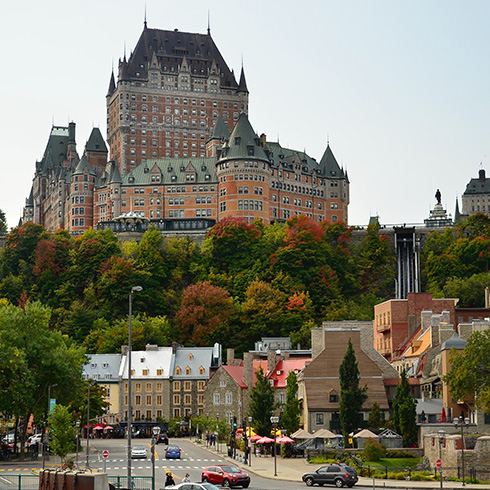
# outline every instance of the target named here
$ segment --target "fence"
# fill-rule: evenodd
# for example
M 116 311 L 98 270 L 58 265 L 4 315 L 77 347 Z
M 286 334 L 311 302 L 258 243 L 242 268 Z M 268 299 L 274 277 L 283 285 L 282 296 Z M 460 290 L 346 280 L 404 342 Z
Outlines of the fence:
M 420 473 L 422 470 L 410 467 L 367 466 L 362 466 L 358 465 L 358 470 L 359 476 L 366 477 L 371 477 L 375 476 L 376 478 L 387 479 L 389 474 L 394 474 L 407 480 L 412 480 L 412 473 Z M 484 470 L 471 467 L 465 467 L 464 475 L 466 482 L 472 483 L 485 482 L 490 481 L 490 470 Z M 443 480 L 456 479 L 460 480 L 463 476 L 462 467 L 458 466 L 459 467 L 443 467 Z M 439 480 L 440 468 L 435 467 L 430 470 L 437 480 Z
M 35 474 L 19 474 L 3 475 L 0 475 L 0 490 L 38 490 L 39 486 L 39 475 Z M 134 490 L 154 490 L 153 477 L 151 476 L 131 476 L 132 484 L 131 488 Z M 109 475 L 108 477 L 109 483 L 113 485 L 117 489 L 127 489 L 127 476 L 113 476 Z

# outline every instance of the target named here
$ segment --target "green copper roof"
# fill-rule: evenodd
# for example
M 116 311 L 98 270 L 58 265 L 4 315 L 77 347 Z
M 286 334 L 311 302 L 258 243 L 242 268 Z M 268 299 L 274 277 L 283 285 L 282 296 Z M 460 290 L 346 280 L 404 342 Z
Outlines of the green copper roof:
M 215 125 L 214 125 L 212 134 L 210 139 L 217 139 L 223 141 L 229 139 L 230 135 L 230 132 L 223 119 L 220 112 L 218 114 Z
M 227 143 L 224 144 L 222 148 L 222 155 L 219 161 L 224 161 L 232 159 L 246 159 L 251 157 L 269 162 L 269 160 L 263 147 L 260 139 L 253 129 L 246 114 L 242 111 Z
M 91 175 L 96 175 L 95 171 L 92 168 L 86 156 L 84 155 L 83 155 L 73 174 L 82 174 L 86 172 L 86 171 Z
M 89 138 L 86 144 L 85 149 L 86 151 L 95 152 L 103 152 L 107 153 L 108 151 L 105 143 L 99 128 L 93 128 Z

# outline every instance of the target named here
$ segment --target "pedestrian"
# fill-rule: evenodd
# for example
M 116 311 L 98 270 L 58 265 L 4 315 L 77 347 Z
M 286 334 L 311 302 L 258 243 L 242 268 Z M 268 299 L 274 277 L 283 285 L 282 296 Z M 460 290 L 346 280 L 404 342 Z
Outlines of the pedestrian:
M 188 473 L 187 472 L 185 476 L 182 480 L 182 483 L 186 483 L 191 482 L 190 474 Z
M 165 487 L 175 486 L 175 482 L 173 478 L 172 473 L 168 470 L 166 470 L 166 474 Z

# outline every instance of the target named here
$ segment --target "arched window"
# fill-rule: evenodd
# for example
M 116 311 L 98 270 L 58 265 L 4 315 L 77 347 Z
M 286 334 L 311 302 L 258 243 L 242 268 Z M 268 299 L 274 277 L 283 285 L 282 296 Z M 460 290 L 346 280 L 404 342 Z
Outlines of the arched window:
M 203 366 L 200 366 L 199 371 L 199 375 L 203 375 L 205 374 L 205 370 L 204 370 Z
M 175 370 L 175 374 L 178 375 L 182 374 L 181 373 L 181 370 L 179 366 L 177 366 Z
M 186 375 L 190 375 L 191 371 L 190 367 L 188 365 L 185 369 L 185 373 Z

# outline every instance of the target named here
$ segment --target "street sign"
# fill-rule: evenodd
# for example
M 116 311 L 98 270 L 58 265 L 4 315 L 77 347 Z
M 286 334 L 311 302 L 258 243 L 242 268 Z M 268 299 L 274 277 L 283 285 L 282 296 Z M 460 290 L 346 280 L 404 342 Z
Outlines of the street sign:
M 436 466 L 437 468 L 441 468 L 442 466 L 442 462 L 439 458 L 436 462 Z
M 109 451 L 108 450 L 104 450 L 102 453 L 103 458 L 107 459 L 109 455 Z

